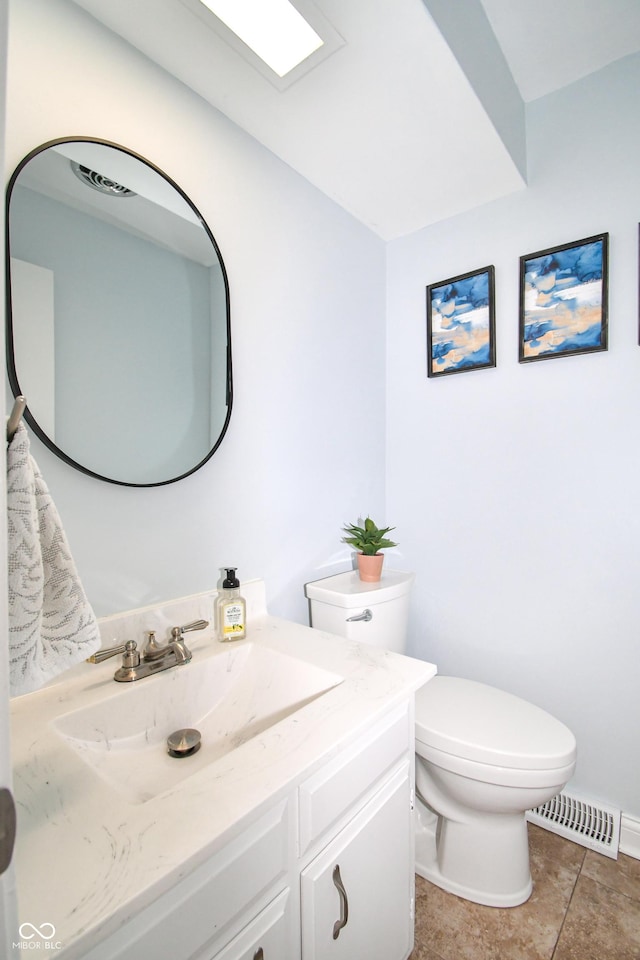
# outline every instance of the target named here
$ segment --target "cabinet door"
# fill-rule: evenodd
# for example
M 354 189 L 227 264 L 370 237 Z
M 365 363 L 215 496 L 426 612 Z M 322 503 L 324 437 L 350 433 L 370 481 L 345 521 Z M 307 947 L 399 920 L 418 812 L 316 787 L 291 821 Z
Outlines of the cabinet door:
M 290 891 L 286 890 L 281 894 L 243 929 L 228 945 L 212 956 L 207 954 L 212 960 L 282 960 L 299 956 L 298 938 L 294 936 L 291 919 Z
M 155 960 L 207 960 L 216 955 L 214 944 L 229 943 L 233 935 L 251 921 L 286 886 L 290 862 L 291 806 L 289 798 L 285 798 L 242 829 L 221 850 L 127 923 L 116 933 L 82 955 L 83 960 L 138 960 L 149 957 Z
M 409 705 L 405 703 L 373 726 L 349 748 L 344 750 L 299 786 L 299 848 L 301 856 L 311 851 L 312 846 L 318 852 L 349 820 L 353 814 L 374 794 L 377 787 L 397 769 L 403 758 L 408 761 L 414 756 L 413 741 L 414 720 Z
M 413 921 L 411 915 L 414 879 L 413 860 L 413 838 L 410 803 L 410 777 L 408 763 L 398 771 L 330 844 L 310 863 L 301 876 L 302 934 L 302 960 L 403 960 L 410 954 L 413 943 Z

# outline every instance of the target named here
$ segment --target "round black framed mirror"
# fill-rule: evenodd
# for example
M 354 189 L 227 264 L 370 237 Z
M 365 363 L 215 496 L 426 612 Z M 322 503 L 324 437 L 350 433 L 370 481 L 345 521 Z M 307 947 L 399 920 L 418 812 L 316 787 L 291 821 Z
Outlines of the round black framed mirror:
M 103 481 L 128 486 L 159 486 L 187 477 L 211 458 L 228 428 L 232 404 L 229 284 L 224 263 L 213 234 L 193 203 L 173 180 L 146 159 L 115 143 L 77 136 L 48 142 L 32 151 L 14 171 L 7 189 L 7 370 L 12 392 L 27 397 L 26 420 L 45 445 L 71 466 Z

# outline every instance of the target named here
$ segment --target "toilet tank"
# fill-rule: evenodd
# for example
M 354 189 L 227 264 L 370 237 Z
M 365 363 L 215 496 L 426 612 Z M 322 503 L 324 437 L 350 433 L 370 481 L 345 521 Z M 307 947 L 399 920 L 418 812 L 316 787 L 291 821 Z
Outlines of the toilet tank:
M 367 583 L 360 580 L 357 571 L 350 571 L 306 584 L 305 591 L 310 607 L 310 623 L 312 627 L 363 643 L 404 654 L 406 648 L 409 601 L 410 591 L 415 577 L 414 573 L 389 570 L 384 572 L 380 581 L 375 583 Z

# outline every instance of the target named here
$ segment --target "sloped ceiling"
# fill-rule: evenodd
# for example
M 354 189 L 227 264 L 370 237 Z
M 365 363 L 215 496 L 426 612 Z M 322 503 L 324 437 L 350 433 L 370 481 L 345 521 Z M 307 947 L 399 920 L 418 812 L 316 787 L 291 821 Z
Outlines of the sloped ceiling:
M 485 11 L 506 58 L 523 100 L 528 102 L 550 93 L 597 71 L 615 61 L 640 50 L 640 3 L 636 0 L 536 0 L 535 4 L 526 0 L 481 0 Z
M 383 239 L 393 239 L 526 186 L 524 101 L 534 99 L 640 48 L 640 3 L 635 0 L 487 0 L 315 0 L 315 6 L 345 42 L 336 51 L 283 90 L 276 87 L 218 32 L 215 19 L 194 13 L 194 0 L 73 0 L 77 4 L 208 101 Z

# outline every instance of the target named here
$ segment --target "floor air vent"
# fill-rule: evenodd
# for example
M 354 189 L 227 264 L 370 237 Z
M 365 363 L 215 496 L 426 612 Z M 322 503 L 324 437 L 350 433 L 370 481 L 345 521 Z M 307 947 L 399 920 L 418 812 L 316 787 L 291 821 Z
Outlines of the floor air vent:
M 614 859 L 618 858 L 621 810 L 579 799 L 566 793 L 560 793 L 544 804 L 527 812 L 526 817 L 528 821 L 575 842 Z

